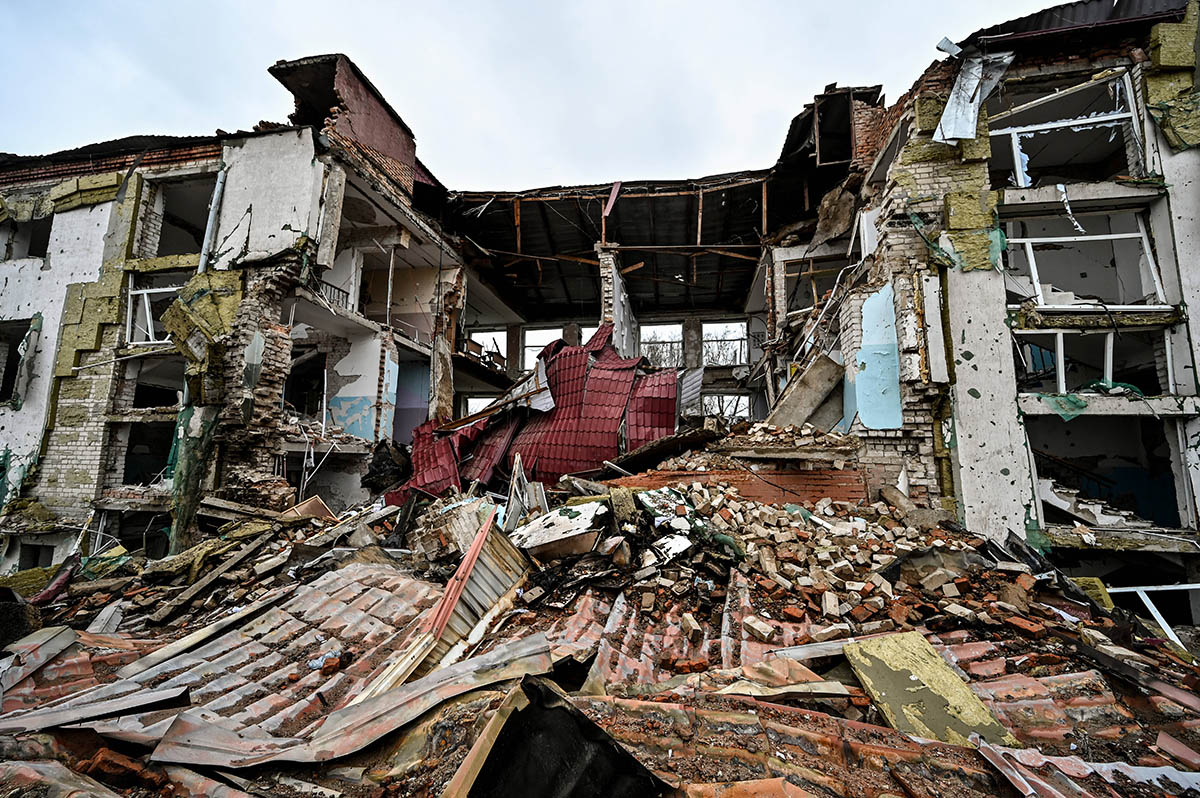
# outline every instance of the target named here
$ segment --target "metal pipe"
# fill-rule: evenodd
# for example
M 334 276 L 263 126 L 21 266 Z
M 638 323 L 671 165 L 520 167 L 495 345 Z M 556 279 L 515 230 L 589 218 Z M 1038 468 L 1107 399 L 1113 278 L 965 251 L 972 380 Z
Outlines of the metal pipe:
M 204 238 L 200 255 L 197 273 L 204 273 L 207 269 L 211 255 L 216 233 L 217 219 L 227 173 L 227 166 L 218 172 L 215 184 L 209 205 Z

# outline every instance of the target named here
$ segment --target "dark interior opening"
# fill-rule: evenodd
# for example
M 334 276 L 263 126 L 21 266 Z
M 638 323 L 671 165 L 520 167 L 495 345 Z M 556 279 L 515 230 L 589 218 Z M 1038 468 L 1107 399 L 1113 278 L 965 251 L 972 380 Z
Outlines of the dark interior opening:
M 163 216 L 157 256 L 200 253 L 202 247 L 208 212 L 208 205 L 212 195 L 216 179 L 216 175 L 205 175 L 199 177 L 176 181 L 164 182 L 161 186 L 163 198 Z
M 325 384 L 324 385 L 327 355 L 312 347 L 294 347 L 292 365 L 285 384 L 284 397 L 285 406 L 291 406 L 301 417 L 321 418 Z
M 177 407 L 184 387 L 184 377 L 185 361 L 182 357 L 172 356 L 159 358 L 146 358 L 130 367 L 135 384 L 132 404 L 133 408 Z
M 44 568 L 53 564 L 53 556 L 55 547 L 51 545 L 37 544 L 21 542 L 19 552 L 19 569 L 24 570 L 35 568 Z
M 123 483 L 129 485 L 150 485 L 160 481 L 167 467 L 173 443 L 175 424 L 171 422 L 132 422 L 124 460 Z
M 13 400 L 20 360 L 19 346 L 29 331 L 31 320 L 0 322 L 0 352 L 3 356 L 0 362 L 0 402 L 7 402 Z

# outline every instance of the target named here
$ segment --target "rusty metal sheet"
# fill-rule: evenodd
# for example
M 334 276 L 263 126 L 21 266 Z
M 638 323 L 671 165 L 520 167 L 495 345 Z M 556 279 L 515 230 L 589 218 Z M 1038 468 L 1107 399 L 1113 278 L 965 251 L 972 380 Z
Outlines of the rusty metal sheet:
M 368 700 L 329 713 L 304 737 L 274 737 L 258 729 L 248 728 L 238 732 L 185 711 L 177 716 L 151 755 L 153 761 L 239 769 L 271 762 L 322 762 L 349 755 L 410 722 L 443 701 L 476 688 L 526 675 L 549 672 L 553 665 L 548 641 L 541 635 L 536 635 L 490 652 L 441 669 L 427 676 Z
M 5 647 L 4 651 L 10 653 L 12 657 L 4 662 L 4 669 L 0 674 L 0 697 L 13 686 L 36 671 L 76 641 L 78 634 L 67 626 L 54 626 L 41 629 Z
M 16 715 L 0 718 L 0 733 L 14 733 L 34 731 L 81 722 L 94 719 L 128 714 L 134 711 L 149 711 L 153 709 L 172 708 L 189 705 L 189 687 L 157 690 L 136 692 L 128 696 L 92 702 L 75 707 L 34 710 Z
M 24 795 L 42 798 L 120 798 L 119 794 L 110 790 L 88 776 L 75 773 L 58 761 L 30 761 L 26 762 L 0 762 L 0 791 L 5 795 Z

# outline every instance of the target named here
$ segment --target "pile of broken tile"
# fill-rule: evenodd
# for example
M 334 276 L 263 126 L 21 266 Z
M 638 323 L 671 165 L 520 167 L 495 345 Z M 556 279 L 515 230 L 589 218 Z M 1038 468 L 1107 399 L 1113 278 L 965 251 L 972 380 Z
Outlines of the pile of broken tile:
M 496 495 L 455 494 L 420 507 L 361 508 L 337 521 L 247 521 L 231 525 L 196 570 L 179 560 L 142 564 L 142 575 L 117 590 L 111 572 L 67 587 L 60 622 L 8 647 L 1 666 L 0 789 L 76 789 L 93 795 L 567 795 L 587 784 L 590 795 L 956 795 L 1186 795 L 1200 789 L 1200 668 L 1134 617 L 1102 608 L 1020 540 L 1000 545 L 968 533 L 941 514 L 902 499 L 858 505 L 827 500 L 774 505 L 747 500 L 729 483 L 692 481 L 650 490 L 574 482 L 575 497 L 549 490 L 550 510 L 507 514 Z M 81 629 L 101 603 L 127 610 L 119 628 L 91 632 Z M 148 588 L 156 569 L 180 584 Z M 207 589 L 177 601 L 217 570 Z M 175 606 L 165 623 L 149 616 Z M 260 547 L 229 565 L 250 543 Z

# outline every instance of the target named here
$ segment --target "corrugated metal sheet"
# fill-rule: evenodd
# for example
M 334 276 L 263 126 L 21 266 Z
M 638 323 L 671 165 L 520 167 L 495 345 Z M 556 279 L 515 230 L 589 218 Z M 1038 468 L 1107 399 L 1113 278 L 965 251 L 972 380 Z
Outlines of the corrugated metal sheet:
M 546 673 L 553 666 L 549 645 L 545 638 L 537 634 L 484 655 L 442 668 L 427 676 L 357 704 L 322 712 L 311 724 L 292 735 L 276 734 L 264 728 L 234 730 L 227 724 L 215 722 L 192 710 L 177 715 L 150 757 L 153 761 L 238 769 L 273 762 L 324 762 L 351 754 L 420 716 L 445 700 L 477 688 L 532 673 Z
M 982 40 L 994 41 L 1060 32 L 1095 26 L 1134 22 L 1140 20 L 1148 22 L 1164 18 L 1181 17 L 1187 6 L 1187 0 L 1081 0 L 1045 9 L 1036 13 L 1004 22 L 975 32 L 962 42 L 963 46 Z
M 296 586 L 279 605 L 263 604 L 263 609 L 230 629 L 164 659 L 148 656 L 151 666 L 142 670 L 137 662 L 120 672 L 128 677 L 71 693 L 67 698 L 42 704 L 55 709 L 81 710 L 101 701 L 133 697 L 146 690 L 190 689 L 194 713 L 230 730 L 285 735 L 304 729 L 350 699 L 376 676 L 392 653 L 403 649 L 418 627 L 419 616 L 435 604 L 443 591 L 436 585 L 412 578 L 391 565 L 357 562 L 319 576 L 313 582 Z M 131 715 L 118 721 L 89 724 L 100 731 L 151 742 L 166 730 L 172 719 L 156 712 L 148 716 Z M 342 653 L 346 660 L 334 672 L 322 673 L 319 665 L 325 654 Z M 14 712 L 4 719 L 18 721 L 23 714 Z
M 678 415 L 677 404 L 678 377 L 675 371 L 663 371 L 653 374 L 639 377 L 634 385 L 626 416 L 626 451 L 632 451 L 647 443 L 672 434 L 676 431 Z

